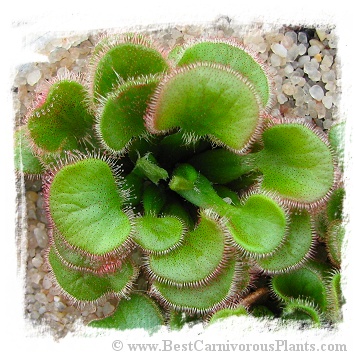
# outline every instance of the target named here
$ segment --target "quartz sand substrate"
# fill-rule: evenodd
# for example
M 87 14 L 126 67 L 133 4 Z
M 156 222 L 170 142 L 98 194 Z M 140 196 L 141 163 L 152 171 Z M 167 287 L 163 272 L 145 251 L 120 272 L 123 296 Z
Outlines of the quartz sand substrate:
M 181 44 L 195 37 L 235 38 L 256 52 L 269 67 L 276 85 L 276 101 L 270 113 L 277 117 L 302 118 L 326 131 L 338 120 L 338 108 L 340 97 L 340 66 L 337 54 L 337 43 L 336 30 L 332 27 L 316 28 L 303 26 L 283 27 L 255 23 L 248 26 L 239 26 L 227 17 L 221 17 L 206 26 L 185 25 L 154 29 L 143 31 L 154 39 L 166 50 L 170 50 L 176 44 Z M 44 252 L 48 245 L 47 222 L 43 204 L 42 184 L 40 180 L 29 180 L 18 176 L 17 222 L 18 258 L 20 264 L 25 264 L 24 291 L 24 316 L 33 329 L 32 333 L 50 334 L 56 339 L 62 338 L 69 332 L 75 333 L 77 326 L 93 319 L 101 318 L 112 313 L 117 302 L 113 300 L 104 300 L 99 305 L 76 308 L 63 298 L 51 280 L 44 264 Z M 91 33 L 66 36 L 53 36 L 37 50 L 49 60 L 45 62 L 24 64 L 18 68 L 12 88 L 15 120 L 15 125 L 21 124 L 36 95 L 36 91 L 42 82 L 50 79 L 54 76 L 64 74 L 66 70 L 79 74 L 85 74 L 89 57 L 102 32 L 96 31 Z

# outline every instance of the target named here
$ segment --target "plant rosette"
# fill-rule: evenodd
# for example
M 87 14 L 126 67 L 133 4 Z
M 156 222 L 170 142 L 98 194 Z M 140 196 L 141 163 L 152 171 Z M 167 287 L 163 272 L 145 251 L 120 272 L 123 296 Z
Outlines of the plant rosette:
M 110 316 L 90 323 L 92 328 L 143 328 L 153 331 L 165 324 L 174 329 L 195 322 L 210 322 L 234 316 L 265 316 L 284 319 L 308 320 L 315 326 L 340 321 L 342 302 L 340 284 L 341 250 L 344 233 L 341 206 L 345 195 L 341 181 L 342 168 L 341 125 L 327 134 L 308 124 L 301 118 L 294 119 L 274 118 L 269 114 L 276 94 L 271 73 L 256 55 L 234 40 L 197 39 L 165 53 L 147 37 L 139 34 L 105 36 L 96 45 L 85 76 L 78 77 L 68 73 L 51 81 L 29 112 L 24 123 L 15 131 L 15 162 L 17 171 L 29 177 L 43 178 L 46 211 L 49 223 L 50 244 L 46 254 L 46 261 L 53 281 L 67 299 L 77 305 L 95 304 L 108 297 L 116 299 L 116 309 Z M 255 302 L 246 307 L 241 302 L 260 285 L 273 296 L 278 297 L 275 306 Z M 138 277 L 144 277 L 148 287 L 142 291 L 138 285 Z

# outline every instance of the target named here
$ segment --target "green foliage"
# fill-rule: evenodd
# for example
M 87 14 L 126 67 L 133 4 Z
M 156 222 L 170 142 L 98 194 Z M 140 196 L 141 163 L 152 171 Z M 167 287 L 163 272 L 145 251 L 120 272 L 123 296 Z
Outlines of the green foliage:
M 208 320 L 209 325 L 210 325 L 230 317 L 233 316 L 248 316 L 248 312 L 244 306 L 237 306 L 239 307 L 231 308 L 226 308 L 219 310 L 211 315 Z
M 106 297 L 114 297 L 118 303 L 112 315 L 89 324 L 93 327 L 122 329 L 143 328 L 153 332 L 166 323 L 174 330 L 194 322 L 209 322 L 249 314 L 241 301 L 256 286 L 270 287 L 281 304 L 270 307 L 270 298 L 251 309 L 252 315 L 311 321 L 316 326 L 341 321 L 341 255 L 345 232 L 342 209 L 345 193 L 340 183 L 337 162 L 342 162 L 341 127 L 332 128 L 328 136 L 299 120 L 274 119 L 269 114 L 274 94 L 271 77 L 261 61 L 242 46 L 231 40 L 197 40 L 164 53 L 149 39 L 142 35 L 127 34 L 103 38 L 95 47 L 85 83 L 72 75 L 55 80 L 29 113 L 26 122 L 15 133 L 15 170 L 29 176 L 43 176 L 46 208 L 49 222 L 50 246 L 45 256 L 54 282 L 75 305 L 94 304 Z M 137 276 L 147 280 L 147 291 L 137 292 Z
M 115 89 L 115 87 L 124 81 L 131 79 L 164 72 L 168 69 L 168 64 L 160 52 L 149 39 L 139 34 L 127 34 L 120 37 L 113 36 L 112 38 L 103 39 L 97 46 L 91 61 L 91 74 L 90 76 L 94 102 L 99 102 L 101 98 L 106 96 Z
M 321 311 L 325 312 L 328 307 L 326 285 L 325 287 L 324 273 L 325 267 L 307 263 L 301 268 L 292 272 L 281 274 L 273 277 L 272 282 L 272 287 L 275 293 L 282 299 L 287 302 L 291 299 L 306 298 L 308 299 L 318 306 Z
M 263 134 L 263 150 L 255 154 L 256 166 L 260 169 L 263 174 L 262 188 L 276 192 L 282 197 L 288 200 L 294 201 L 299 205 L 309 204 L 324 199 L 333 186 L 334 176 L 334 167 L 332 154 L 328 143 L 323 141 L 321 137 L 304 125 L 295 123 L 284 123 L 286 124 L 275 125 L 265 130 Z M 317 181 L 317 185 L 313 184 Z
M 98 110 L 96 130 L 101 141 L 101 145 L 110 151 L 120 153 L 125 151 L 132 140 L 147 133 L 145 129 L 144 124 L 141 118 L 146 110 L 147 104 L 158 82 L 158 77 L 144 77 L 144 78 L 127 82 L 118 87 L 118 89 L 108 95 L 103 101 L 102 105 Z
M 276 252 L 269 256 L 262 258 L 256 260 L 256 265 L 260 267 L 262 270 L 273 273 L 277 273 L 298 268 L 305 261 L 312 250 L 312 245 L 314 242 L 314 238 L 312 234 L 313 229 L 310 215 L 304 211 L 301 213 L 293 213 L 290 217 L 290 221 L 286 238 L 283 244 Z
M 81 144 L 92 135 L 92 126 L 94 121 L 94 117 L 89 110 L 87 103 L 88 94 L 86 88 L 79 81 L 72 79 L 58 79 L 50 88 L 43 104 L 33 109 L 29 114 L 27 118 L 27 129 L 30 134 L 30 138 L 36 151 L 42 153 L 48 153 L 59 154 L 63 151 L 70 150 L 72 151 L 81 149 Z
M 41 175 L 43 171 L 43 166 L 41 163 L 39 158 L 34 154 L 31 144 L 27 135 L 26 134 L 26 127 L 22 126 L 17 129 L 14 134 L 14 142 L 15 146 L 14 157 L 15 170 L 20 173 L 24 173 L 29 176 L 33 176 L 36 177 Z
M 107 254 L 121 247 L 129 239 L 132 228 L 129 215 L 121 209 L 124 201 L 125 192 L 120 192 L 117 186 L 115 178 L 108 163 L 100 159 L 92 158 L 85 158 L 74 163 L 70 163 L 66 165 L 56 173 L 48 187 L 47 195 L 50 214 L 54 225 L 69 243 L 86 251 L 90 254 L 99 255 Z
M 335 124 L 330 128 L 329 133 L 329 141 L 332 148 L 336 154 L 338 161 L 339 166 L 342 171 L 344 168 L 344 146 L 345 126 L 345 122 L 341 122 L 336 124 Z
M 164 323 L 164 316 L 155 302 L 146 295 L 135 293 L 130 296 L 128 300 L 123 299 L 119 303 L 116 310 L 111 316 L 98 320 L 91 321 L 88 325 L 97 328 L 102 328 L 106 329 L 113 328 L 121 330 L 139 328 L 148 330 L 152 333 L 159 329 Z
M 229 67 L 209 63 L 182 67 L 168 76 L 162 81 L 155 94 L 146 119 L 148 129 L 153 133 L 165 133 L 179 127 L 188 139 L 185 140 L 194 140 L 206 136 L 215 143 L 224 145 L 232 150 L 241 152 L 247 148 L 256 133 L 260 123 L 260 114 L 261 108 L 259 98 L 247 80 L 237 72 L 232 71 Z M 239 130 L 233 130 L 237 126 Z
M 105 296 L 113 296 L 121 298 L 130 290 L 130 286 L 137 276 L 137 270 L 130 261 L 126 261 L 112 271 L 100 273 L 74 266 L 67 262 L 58 254 L 52 245 L 48 254 L 48 261 L 51 267 L 51 272 L 56 282 L 65 296 L 75 303 L 97 302 Z
M 271 97 L 271 89 L 270 80 L 266 72 L 257 57 L 248 52 L 245 47 L 238 43 L 230 40 L 226 41 L 227 40 L 221 40 L 207 41 L 199 40 L 180 48 L 179 47 L 175 56 L 176 66 L 182 66 L 193 63 L 206 61 L 226 65 L 237 71 L 250 80 L 258 94 L 264 106 L 270 105 Z
M 286 233 L 287 219 L 287 212 L 273 199 L 262 193 L 254 193 L 250 195 L 243 200 L 243 204 L 237 206 L 229 204 L 219 196 L 214 190 L 211 183 L 203 176 L 196 171 L 192 166 L 188 164 L 180 165 L 174 172 L 170 184 L 170 188 L 195 205 L 201 208 L 208 208 L 213 210 L 221 217 L 227 218 L 226 227 L 228 234 L 235 243 L 237 247 L 251 255 L 262 255 L 269 254 L 279 246 L 283 239 Z
M 223 270 L 206 284 L 193 286 L 177 286 L 155 280 L 152 285 L 150 293 L 163 303 L 164 306 L 178 310 L 183 310 L 192 313 L 207 313 L 219 308 L 238 290 L 238 287 L 235 278 L 236 272 L 240 263 L 236 261 L 236 257 L 232 257 L 228 262 Z
M 198 225 L 194 230 L 187 233 L 183 240 L 180 247 L 173 249 L 166 254 L 157 256 L 153 255 L 149 256 L 149 271 L 155 278 L 171 285 L 198 285 L 209 281 L 221 268 L 227 258 L 228 246 L 230 244 L 226 239 L 222 225 L 213 217 L 209 217 L 206 213 L 202 212 L 200 216 L 200 220 Z M 213 256 L 208 253 L 213 251 Z M 164 235 L 168 236 L 169 232 Z
M 332 270 L 331 265 L 317 262 L 307 262 L 304 266 L 293 272 L 277 275 L 272 278 L 272 288 L 277 297 L 286 305 L 283 311 L 283 317 L 287 319 L 289 318 L 302 320 L 304 319 L 309 320 L 316 326 L 320 326 L 322 322 L 328 321 L 329 322 L 340 321 L 340 317 L 341 306 L 343 302 L 340 283 L 340 272 Z
M 134 240 L 142 249 L 153 254 L 162 254 L 170 250 L 173 250 L 183 240 L 185 232 L 184 224 L 178 218 L 166 216 L 164 217 L 158 217 L 150 215 L 145 215 L 145 216 L 137 218 L 135 222 L 135 231 Z

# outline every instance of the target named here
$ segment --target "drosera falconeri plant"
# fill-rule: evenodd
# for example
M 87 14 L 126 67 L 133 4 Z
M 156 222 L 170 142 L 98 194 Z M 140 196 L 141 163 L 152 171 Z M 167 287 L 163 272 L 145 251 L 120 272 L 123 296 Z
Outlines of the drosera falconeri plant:
M 48 83 L 28 114 L 24 123 L 15 131 L 15 162 L 17 171 L 30 177 L 42 177 L 49 226 L 50 244 L 46 254 L 46 262 L 54 282 L 65 297 L 75 305 L 96 304 L 106 297 L 115 298 L 117 308 L 109 317 L 88 323 L 91 327 L 120 329 L 141 328 L 156 331 L 162 324 L 176 330 L 189 323 L 204 322 L 206 326 L 231 316 L 254 316 L 307 321 L 314 327 L 340 322 L 343 299 L 341 291 L 341 258 L 344 233 L 342 204 L 345 194 L 342 182 L 342 123 L 326 134 L 301 119 L 272 118 L 270 111 L 275 95 L 273 80 L 268 70 L 253 52 L 233 40 L 199 39 L 177 47 L 167 54 L 142 34 L 125 34 L 102 37 L 93 51 L 87 77 L 75 76 L 69 73 Z M 138 282 L 143 276 L 147 285 L 145 289 Z

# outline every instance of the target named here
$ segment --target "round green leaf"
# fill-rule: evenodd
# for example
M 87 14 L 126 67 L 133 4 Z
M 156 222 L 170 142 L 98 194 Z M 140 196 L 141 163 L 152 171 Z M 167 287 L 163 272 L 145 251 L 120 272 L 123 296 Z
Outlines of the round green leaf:
M 248 316 L 248 312 L 244 306 L 238 306 L 240 307 L 230 308 L 224 308 L 214 313 L 213 313 L 209 319 L 209 325 L 220 321 L 233 316 Z
M 161 254 L 173 249 L 180 244 L 184 236 L 185 230 L 183 223 L 178 218 L 172 217 L 159 217 L 148 215 L 137 218 L 135 222 L 135 233 L 133 239 L 138 244 L 145 250 L 155 254 Z
M 152 42 L 142 35 L 135 35 L 127 34 L 121 38 L 116 38 L 111 41 L 104 40 L 103 44 L 98 43 L 98 47 L 92 59 L 92 71 L 91 75 L 95 101 L 99 101 L 100 97 L 104 97 L 109 93 L 114 90 L 118 83 L 129 79 L 165 72 L 168 68 L 167 63 L 160 52 L 155 47 Z
M 28 118 L 27 124 L 31 139 L 37 148 L 42 153 L 59 153 L 65 150 L 75 150 L 80 148 L 80 142 L 92 134 L 92 128 L 94 121 L 94 117 L 89 111 L 86 104 L 88 94 L 86 88 L 80 83 L 74 80 L 66 79 L 55 82 L 50 88 L 44 103 L 33 110 Z
M 213 141 L 220 143 L 235 151 L 243 151 L 250 143 L 260 123 L 260 102 L 257 94 L 246 78 L 224 66 L 206 63 L 195 65 L 191 65 L 176 70 L 159 85 L 146 116 L 147 128 L 153 133 L 162 133 L 170 131 L 175 128 L 181 128 L 183 132 L 195 139 L 200 137 L 207 136 Z
M 198 40 L 196 41 L 181 47 L 180 52 L 174 56 L 178 66 L 181 66 L 193 63 L 206 61 L 226 65 L 239 72 L 250 80 L 250 81 L 255 87 L 262 100 L 263 105 L 266 106 L 270 104 L 270 90 L 271 84 L 266 72 L 260 60 L 242 45 L 230 40 L 217 39 L 219 40 Z M 178 48 L 174 51 L 177 52 Z
M 310 300 L 322 311 L 326 311 L 328 305 L 327 302 L 327 293 L 324 281 L 323 271 L 309 264 L 307 264 L 301 268 L 291 272 L 274 276 L 272 279 L 272 287 L 274 292 L 285 301 L 288 302 L 292 299 L 298 299 L 298 298 Z
M 98 268 L 97 264 L 98 264 L 92 256 L 82 252 L 77 249 L 73 249 L 60 234 L 56 228 L 53 228 L 51 236 L 53 241 L 53 245 L 58 256 L 60 257 L 69 264 L 78 268 L 81 268 L 94 270 Z
M 256 154 L 256 164 L 263 174 L 262 187 L 268 190 L 274 191 L 287 200 L 295 201 L 301 204 L 308 204 L 316 202 L 325 198 L 332 188 L 334 180 L 334 168 L 332 154 L 327 143 L 326 143 L 313 131 L 304 125 L 297 123 L 285 123 L 270 127 L 264 131 L 263 135 L 264 149 Z
M 91 321 L 88 325 L 97 328 L 109 328 L 121 330 L 142 328 L 151 332 L 158 330 L 164 323 L 164 318 L 157 305 L 154 301 L 147 296 L 139 293 L 135 293 L 130 295 L 128 299 L 121 299 L 115 312 L 108 317 L 98 320 Z
M 150 255 L 148 268 L 150 273 L 156 278 L 161 281 L 177 285 L 196 285 L 210 280 L 216 273 L 221 268 L 221 264 L 226 260 L 226 247 L 225 236 L 223 228 L 216 218 L 210 217 L 204 213 L 201 213 L 198 226 L 192 231 L 187 233 L 181 246 L 164 255 Z
M 99 275 L 85 270 L 79 270 L 73 269 L 63 262 L 52 246 L 48 254 L 48 260 L 53 276 L 65 295 L 74 302 L 79 302 L 83 303 L 88 302 L 94 302 L 105 296 L 110 295 L 120 297 L 125 294 L 130 287 L 137 274 L 135 267 L 128 261 L 122 263 L 121 267 L 112 273 Z
M 286 271 L 297 267 L 303 263 L 309 254 L 313 243 L 311 220 L 309 214 L 306 212 L 302 212 L 298 213 L 294 213 L 290 215 L 290 221 L 288 229 L 288 233 L 285 242 L 273 255 L 262 258 L 256 259 L 256 264 L 269 273 L 274 273 Z
M 123 246 L 129 237 L 131 230 L 131 224 L 129 218 L 121 209 L 124 199 L 116 184 L 115 179 L 108 163 L 100 159 L 88 158 L 64 166 L 56 173 L 49 187 L 48 198 L 50 215 L 56 227 L 64 238 L 72 245 L 92 254 L 101 255 L 108 253 Z
M 51 238 L 52 244 L 55 249 L 58 256 L 61 260 L 74 269 L 81 270 L 86 270 L 86 271 L 98 274 L 106 273 L 114 271 L 121 266 L 121 262 L 127 255 L 128 251 L 120 252 L 122 254 L 118 255 L 98 256 L 90 254 L 80 249 L 72 247 L 60 234 L 55 227 L 51 231 Z
M 317 307 L 313 302 L 306 299 L 298 298 L 291 298 L 283 309 L 282 314 L 282 318 L 287 320 L 306 321 L 312 322 L 313 325 L 319 327 L 322 321 L 322 314 Z
M 235 282 L 234 282 L 236 271 L 236 258 L 231 258 L 223 271 L 206 285 L 202 285 L 194 287 L 187 286 L 189 287 L 174 286 L 156 281 L 152 285 L 150 292 L 165 306 L 177 310 L 187 311 L 193 313 L 197 312 L 198 313 L 209 312 L 221 305 L 224 302 L 235 292 Z
M 146 110 L 147 104 L 158 83 L 157 77 L 145 77 L 140 79 L 130 81 L 118 87 L 118 89 L 108 95 L 98 112 L 97 119 L 96 130 L 103 146 L 107 149 L 114 152 L 122 152 L 126 150 L 132 139 L 144 134 L 146 130 L 144 125 L 143 116 Z
M 263 256 L 271 253 L 277 249 L 283 241 L 285 237 L 288 217 L 284 209 L 275 201 L 269 197 L 263 194 L 259 194 L 255 193 L 247 198 L 240 208 L 232 206 L 226 214 L 227 221 L 226 225 L 232 237 L 237 245 L 243 250 L 254 256 Z

